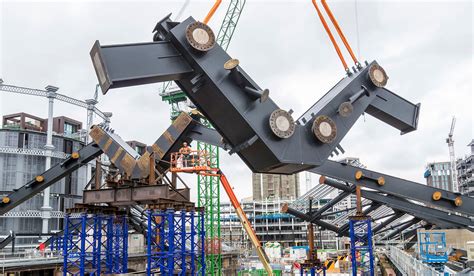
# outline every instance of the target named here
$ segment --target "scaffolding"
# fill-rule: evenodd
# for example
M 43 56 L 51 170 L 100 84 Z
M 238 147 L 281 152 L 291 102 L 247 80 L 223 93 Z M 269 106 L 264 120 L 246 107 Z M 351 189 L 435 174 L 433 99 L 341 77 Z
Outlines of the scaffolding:
M 353 217 L 350 217 L 349 223 L 350 235 L 351 248 L 350 249 L 351 254 L 352 272 L 352 276 L 357 276 L 358 271 L 363 275 L 367 275 L 374 276 L 374 265 L 371 221 L 370 217 L 362 217 L 357 216 Z
M 118 216 L 112 215 L 80 213 L 81 214 L 66 214 L 65 219 L 65 224 L 64 235 L 62 239 L 63 264 L 63 276 L 82 276 L 86 275 L 99 276 L 103 273 L 107 274 L 118 273 L 126 273 L 128 269 L 128 230 L 127 217 L 123 215 Z
M 147 210 L 147 275 L 189 275 L 206 275 L 205 235 L 204 220 L 204 212 L 186 211 L 187 210 L 176 211 L 173 209 L 166 209 L 157 211 Z

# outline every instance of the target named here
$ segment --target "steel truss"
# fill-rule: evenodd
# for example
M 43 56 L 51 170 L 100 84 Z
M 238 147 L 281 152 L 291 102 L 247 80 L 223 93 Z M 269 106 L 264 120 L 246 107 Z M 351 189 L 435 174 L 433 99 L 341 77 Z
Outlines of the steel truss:
M 62 237 L 63 271 L 63 276 L 82 276 L 86 275 L 95 276 L 99 276 L 103 273 L 107 274 L 118 273 L 126 273 L 128 270 L 128 230 L 127 217 L 123 216 L 80 213 L 82 214 L 67 214 L 65 217 L 65 223 L 64 236 Z M 57 249 L 57 244 L 53 242 L 50 247 Z
M 157 211 L 147 210 L 148 221 L 147 226 L 147 275 L 206 275 L 205 233 L 204 220 L 204 212 L 186 211 L 187 210 L 176 211 L 171 209 Z
M 371 219 L 368 217 L 363 218 L 357 217 L 352 217 L 349 221 L 349 227 L 351 246 L 351 252 L 352 274 L 353 276 L 357 276 L 358 271 L 363 275 L 367 275 L 374 276 L 374 262 L 373 249 L 372 238 Z

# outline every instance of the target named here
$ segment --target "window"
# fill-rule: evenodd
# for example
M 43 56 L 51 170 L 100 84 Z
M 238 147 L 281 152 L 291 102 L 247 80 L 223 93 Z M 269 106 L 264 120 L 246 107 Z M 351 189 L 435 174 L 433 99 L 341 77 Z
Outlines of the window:
M 68 134 L 70 135 L 76 132 L 77 132 L 76 126 L 69 123 L 64 123 L 64 134 Z

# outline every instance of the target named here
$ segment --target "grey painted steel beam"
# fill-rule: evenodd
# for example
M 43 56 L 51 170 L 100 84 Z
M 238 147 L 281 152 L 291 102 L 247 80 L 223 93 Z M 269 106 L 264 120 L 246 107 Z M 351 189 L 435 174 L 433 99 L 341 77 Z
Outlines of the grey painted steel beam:
M 452 212 L 459 212 L 470 216 L 474 216 L 474 199 L 467 196 L 457 194 L 418 183 L 369 170 L 351 166 L 346 164 L 328 160 L 323 165 L 310 170 L 311 172 L 337 179 L 381 192 L 393 195 L 402 198 L 410 199 L 446 209 Z M 441 192 L 442 198 L 437 201 L 433 200 L 433 194 L 436 192 Z M 361 171 L 364 177 L 356 181 L 355 175 L 357 171 Z M 385 181 L 385 185 L 380 185 L 376 182 L 379 177 L 383 177 Z M 462 200 L 462 206 L 456 206 L 454 202 L 458 198 Z
M 380 66 L 374 61 L 340 81 L 305 113 L 295 123 L 290 112 L 284 111 L 270 98 L 262 90 L 238 64 L 224 68 L 224 64 L 232 58 L 219 45 L 215 45 L 205 51 L 200 51 L 188 42 L 189 37 L 188 26 L 200 25 L 191 17 L 182 22 L 172 22 L 167 16 L 156 25 L 154 38 L 160 42 L 109 46 L 101 46 L 97 41 L 90 53 L 99 80 L 104 93 L 110 88 L 130 86 L 154 82 L 173 80 L 217 130 L 228 144 L 254 172 L 288 174 L 299 172 L 321 165 L 336 149 L 341 141 L 364 111 L 370 114 L 405 133 L 416 129 L 419 107 L 382 88 L 370 73 Z M 275 121 L 273 126 L 270 121 L 274 112 L 287 115 L 273 118 L 283 118 L 287 122 L 281 126 L 286 130 L 279 130 Z M 321 131 L 321 122 L 327 122 L 323 127 L 327 140 L 315 134 Z M 343 103 L 350 105 L 349 111 L 342 112 L 340 108 Z M 292 133 L 282 137 L 277 131 Z M 387 80 L 383 73 L 382 79 Z
M 327 203 L 316 211 L 315 213 L 311 215 L 312 219 L 317 219 L 321 217 L 321 216 L 324 212 L 332 207 L 346 197 L 352 193 L 349 191 L 342 191 L 341 193 L 332 199 Z
M 339 228 L 336 226 L 321 220 L 317 219 L 313 219 L 308 215 L 304 213 L 298 211 L 289 207 L 287 206 L 289 205 L 284 205 L 282 208 L 282 212 L 290 214 L 303 220 L 309 222 L 311 222 L 317 225 L 334 232 L 339 233 Z M 347 236 L 350 234 L 347 232 L 343 235 Z
M 406 223 L 405 225 L 401 226 L 397 229 L 393 231 L 383 238 L 386 239 L 391 239 L 397 235 L 398 234 L 407 229 L 411 226 L 421 221 L 421 219 L 417 218 L 413 218 L 413 219 Z
M 403 212 L 422 219 L 428 222 L 435 223 L 441 226 L 448 227 L 459 227 L 466 228 L 470 230 L 474 230 L 474 222 L 469 218 L 453 214 L 447 213 L 441 210 L 430 208 L 426 206 L 422 206 L 401 198 L 389 195 L 382 195 L 372 191 L 362 190 L 361 193 L 362 197 L 388 206 L 397 211 Z M 323 177 L 321 177 L 321 181 L 327 185 L 350 192 L 351 188 L 340 183 L 335 180 Z
M 373 229 L 373 233 L 376 234 L 382 229 L 393 222 L 405 214 L 401 213 L 394 213 L 393 216 L 384 221 L 375 227 Z
M 10 200 L 9 203 L 0 203 L 0 215 L 2 215 L 34 196 L 72 172 L 85 165 L 90 161 L 101 154 L 102 150 L 94 143 L 90 143 L 78 151 L 80 157 L 76 159 L 70 157 L 41 174 L 44 180 L 39 183 L 35 178 L 20 188 L 14 191 L 7 196 Z
M 102 91 L 106 91 L 110 88 L 116 88 L 164 81 L 181 78 L 191 74 L 193 70 L 170 42 L 156 42 L 146 43 L 128 44 L 109 46 L 101 46 L 97 40 L 90 53 Z M 127 70 L 132 67 L 134 70 Z M 107 59 L 106 63 L 102 62 Z

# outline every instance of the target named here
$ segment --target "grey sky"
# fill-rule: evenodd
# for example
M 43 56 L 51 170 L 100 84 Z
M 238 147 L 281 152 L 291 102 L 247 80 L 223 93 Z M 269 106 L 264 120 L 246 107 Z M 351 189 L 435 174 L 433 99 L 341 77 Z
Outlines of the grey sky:
M 473 7 L 471 1 L 358 1 L 359 45 L 358 50 L 355 10 L 355 1 L 329 1 L 349 41 L 362 60 L 377 60 L 385 69 L 390 78 L 387 87 L 410 101 L 422 104 L 418 131 L 402 136 L 394 129 L 369 116 L 360 119 L 342 142 L 348 156 L 357 156 L 370 168 L 423 183 L 424 167 L 428 161 L 448 161 L 448 149 L 445 142 L 452 116 L 456 115 L 455 146 L 457 157 L 467 153 L 467 143 L 474 137 L 472 65 L 473 41 Z M 9 84 L 38 88 L 51 84 L 60 87 L 60 93 L 83 99 L 92 97 L 97 80 L 89 56 L 89 51 L 97 38 L 104 45 L 120 43 L 151 41 L 154 24 L 170 12 L 177 13 L 185 1 L 12 1 L 0 0 L 0 77 Z M 229 49 L 230 55 L 240 60 L 242 66 L 261 87 L 270 89 L 272 99 L 285 109 L 294 109 L 296 118 L 337 82 L 345 74 L 310 1 L 262 1 L 248 0 Z M 100 110 L 113 112 L 112 126 L 123 138 L 152 143 L 169 124 L 169 107 L 158 96 L 159 84 L 112 90 L 106 96 L 100 96 Z M 232 183 L 239 198 L 251 196 L 251 172 L 238 157 L 222 153 L 221 166 Z M 0 114 L 24 111 L 46 118 L 46 99 L 0 93 Z M 214 1 L 192 1 L 182 15 L 202 20 Z M 61 114 L 85 121 L 85 111 L 65 104 L 56 104 L 55 114 Z M 211 21 L 210 25 L 217 33 L 229 1 L 226 0 Z M 194 177 L 186 177 L 191 186 L 195 187 Z M 315 184 L 318 177 L 312 177 Z

